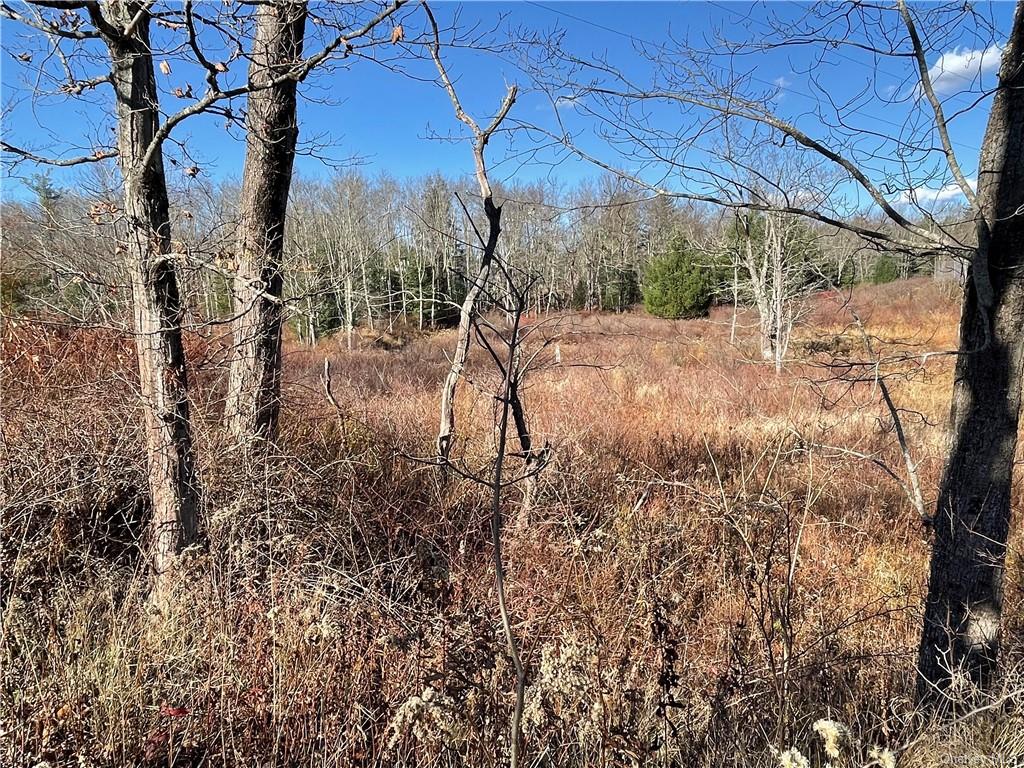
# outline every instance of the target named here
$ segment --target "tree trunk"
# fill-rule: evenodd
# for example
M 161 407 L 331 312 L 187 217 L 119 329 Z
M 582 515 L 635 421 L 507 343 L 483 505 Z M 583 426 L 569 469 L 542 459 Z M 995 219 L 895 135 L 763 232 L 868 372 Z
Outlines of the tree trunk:
M 190 424 L 186 369 L 181 327 L 183 316 L 176 269 L 172 258 L 168 198 L 161 149 L 154 140 L 159 124 L 158 95 L 149 40 L 149 17 L 142 3 L 107 3 L 103 13 L 110 23 L 124 30 L 138 14 L 142 14 L 130 39 L 120 34 L 106 38 L 112 61 L 112 79 L 116 95 L 118 150 L 123 179 L 123 194 L 127 231 L 124 245 L 132 286 L 137 354 L 145 416 L 148 475 L 153 513 L 151 552 L 157 587 L 182 549 L 197 540 L 199 495 Z
M 238 271 L 234 286 L 234 353 L 229 374 L 226 414 L 232 435 L 245 441 L 276 438 L 279 410 L 283 313 L 282 294 L 283 282 L 282 263 L 287 204 L 298 132 L 296 116 L 297 81 L 289 81 L 251 93 L 248 98 L 247 147 L 241 194 L 238 239 Z M 285 73 L 292 64 L 301 58 L 307 9 L 305 2 L 259 4 L 248 82 L 257 86 Z
M 942 706 L 955 680 L 967 678 L 984 689 L 993 683 L 997 670 L 1003 591 L 1003 574 L 1010 519 L 1010 497 L 1021 400 L 1022 366 L 1024 362 L 1024 289 L 1019 272 L 1024 264 L 1024 222 L 1019 212 L 1024 201 L 1024 5 L 1018 5 L 1012 34 L 1003 53 L 999 87 L 994 98 L 981 157 L 978 196 L 979 245 L 969 270 L 960 326 L 960 354 L 956 366 L 951 411 L 951 445 L 940 486 L 935 519 L 931 571 L 918 664 L 918 695 L 923 702 Z
M 775 357 L 774 345 L 772 341 L 774 324 L 771 299 L 769 295 L 768 277 L 769 255 L 767 237 L 767 229 L 759 247 L 761 251 L 759 259 L 754 256 L 752 230 L 749 216 L 745 215 L 738 220 L 742 228 L 743 246 L 742 254 L 745 270 L 749 279 L 749 285 L 754 301 L 758 316 L 759 337 L 761 358 L 765 361 L 773 361 Z
M 365 304 L 368 329 L 372 332 L 374 329 L 373 307 L 371 301 L 371 294 L 370 287 L 367 275 L 366 264 L 366 255 L 364 251 L 362 255 L 360 265 L 363 290 L 363 297 Z
M 496 206 L 490 196 L 484 198 L 484 208 L 488 223 L 488 235 L 482 251 L 479 269 L 468 289 L 461 307 L 457 341 L 451 365 L 442 389 L 440 424 L 437 445 L 438 456 L 445 460 L 449 458 L 455 433 L 455 397 L 457 386 L 468 357 L 472 331 L 472 322 L 478 298 L 485 288 L 501 231 L 501 206 Z
M 352 281 L 351 270 L 348 271 L 345 282 L 345 322 L 347 341 L 347 348 L 350 352 L 353 347 L 354 318 L 353 286 Z
M 773 325 L 771 342 L 776 374 L 781 373 L 784 360 L 787 331 L 787 309 L 784 260 L 786 256 L 782 231 L 783 221 L 769 216 L 766 238 L 766 246 L 770 251 L 772 263 L 772 288 L 773 304 L 772 311 Z
M 738 265 L 735 259 L 733 261 L 733 276 L 731 288 L 732 296 L 732 313 L 730 327 L 730 337 L 729 341 L 730 345 L 735 344 L 738 310 L 739 288 L 739 274 Z

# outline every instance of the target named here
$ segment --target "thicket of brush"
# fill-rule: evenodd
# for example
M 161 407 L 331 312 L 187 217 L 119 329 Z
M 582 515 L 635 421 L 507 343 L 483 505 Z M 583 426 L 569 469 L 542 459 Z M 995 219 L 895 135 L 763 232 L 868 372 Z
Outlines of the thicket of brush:
M 208 549 L 187 553 L 171 600 L 159 611 L 146 600 L 146 564 L 139 553 L 147 516 L 140 408 L 131 338 L 108 332 L 10 320 L 3 331 L 3 565 L 1 761 L 9 765 L 163 765 L 488 766 L 506 764 L 515 678 L 499 630 L 490 555 L 486 490 L 414 460 L 432 453 L 439 388 L 452 335 L 419 336 L 393 350 L 367 342 L 351 353 L 332 341 L 288 347 L 281 441 L 260 461 L 238 455 L 218 425 L 223 351 L 214 338 L 190 340 Z M 710 321 L 657 321 L 638 315 L 541 318 L 535 338 L 558 335 L 523 395 L 538 438 L 553 443 L 552 463 L 541 474 L 530 520 L 521 520 L 517 490 L 507 496 L 506 556 L 511 610 L 528 669 L 524 742 L 527 765 L 881 765 L 998 764 L 1024 752 L 1013 696 L 951 723 L 929 723 L 915 713 L 911 697 L 929 538 L 900 489 L 872 464 L 836 449 L 853 450 L 901 466 L 891 427 L 871 382 L 849 383 L 829 364 L 834 354 L 861 355 L 842 309 L 825 297 L 793 346 L 800 360 L 778 377 L 763 367 L 747 330 L 730 346 L 728 317 L 719 309 Z M 884 349 L 920 352 L 953 348 L 957 308 L 931 281 L 864 289 L 856 300 Z M 934 489 L 940 466 L 952 361 L 938 356 L 890 382 L 899 405 L 918 415 L 907 423 L 926 489 Z M 460 404 L 458 457 L 481 469 L 493 456 L 493 381 L 482 356 L 474 358 Z M 1006 667 L 1019 667 L 1023 562 L 1017 533 L 1008 562 Z M 328 402 L 319 377 L 325 355 L 332 359 L 339 411 Z M 1007 693 L 1021 685 L 1011 673 Z

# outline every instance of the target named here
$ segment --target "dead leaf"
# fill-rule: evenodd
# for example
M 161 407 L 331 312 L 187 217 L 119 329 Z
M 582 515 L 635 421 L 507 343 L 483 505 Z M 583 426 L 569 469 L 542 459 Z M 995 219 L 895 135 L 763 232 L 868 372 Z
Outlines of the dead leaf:
M 190 711 L 187 707 L 181 706 L 174 706 L 170 705 L 166 702 L 162 702 L 160 708 L 160 716 L 175 718 L 186 716 Z
M 169 76 L 171 73 L 171 68 L 167 61 L 161 61 L 159 65 L 160 70 L 165 76 Z
M 398 25 L 393 28 L 391 36 L 391 43 L 394 44 L 404 41 L 404 30 L 402 25 Z
M 154 729 L 148 735 L 144 747 L 144 758 L 147 763 L 155 763 L 163 755 L 166 750 L 166 745 L 169 740 L 169 735 L 167 731 L 163 729 Z
M 217 62 L 212 65 L 216 71 L 220 73 L 224 73 L 228 71 L 228 67 L 226 63 L 222 62 Z

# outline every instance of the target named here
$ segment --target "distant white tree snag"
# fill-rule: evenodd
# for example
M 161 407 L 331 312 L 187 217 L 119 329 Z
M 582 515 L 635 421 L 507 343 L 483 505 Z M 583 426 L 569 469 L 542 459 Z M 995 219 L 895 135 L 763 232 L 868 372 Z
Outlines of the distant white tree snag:
M 799 242 L 801 231 L 798 220 L 793 216 L 769 210 L 759 215 L 754 222 L 749 211 L 738 214 L 739 242 L 733 256 L 739 267 L 736 278 L 750 294 L 757 312 L 761 360 L 772 363 L 777 373 L 782 371 L 794 326 L 805 308 L 805 300 L 819 285 L 807 278 L 806 244 Z
M 141 391 L 145 406 L 147 455 L 152 506 L 152 559 L 158 585 L 182 549 L 198 539 L 199 494 L 190 424 L 187 375 L 182 338 L 182 306 L 171 241 L 168 199 L 161 147 L 156 138 L 161 120 L 149 34 L 148 2 L 108 2 L 103 7 L 87 6 L 109 52 L 112 66 L 111 77 L 116 96 L 117 145 L 122 174 L 127 237 L 124 246 L 131 279 Z
M 920 699 L 941 703 L 956 678 L 963 674 L 980 687 L 991 686 L 997 673 L 1004 587 L 1004 569 L 1011 516 L 1011 492 L 1018 433 L 1024 353 L 1024 197 L 1024 4 L 1019 3 L 1004 53 L 981 154 L 975 208 L 978 245 L 969 266 L 960 326 L 960 350 L 955 369 L 951 411 L 951 441 L 934 516 L 934 546 L 918 664 Z
M 282 267 L 286 214 L 298 133 L 297 110 L 297 79 L 285 79 L 272 87 L 255 90 L 248 97 L 247 146 L 240 201 L 237 240 L 237 275 L 234 281 L 233 355 L 229 371 L 226 411 L 229 428 L 237 439 L 255 438 L 273 439 L 276 435 L 279 407 L 281 368 L 281 337 L 284 312 L 282 297 L 283 280 Z M 260 4 L 256 17 L 256 29 L 249 72 L 249 84 L 258 87 L 279 77 L 301 61 L 307 10 L 306 2 Z

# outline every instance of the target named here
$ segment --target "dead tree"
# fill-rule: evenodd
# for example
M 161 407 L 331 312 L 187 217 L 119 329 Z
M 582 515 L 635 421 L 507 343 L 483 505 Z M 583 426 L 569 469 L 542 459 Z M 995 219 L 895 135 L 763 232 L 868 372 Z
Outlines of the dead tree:
M 433 36 L 430 50 L 442 85 L 448 94 L 457 118 L 469 127 L 473 135 L 473 153 L 477 180 L 488 225 L 487 237 L 476 231 L 481 250 L 481 265 L 462 303 L 456 348 L 442 393 L 440 429 L 437 444 L 437 464 L 446 469 L 451 468 L 450 456 L 455 432 L 455 394 L 469 351 L 471 336 L 475 331 L 480 344 L 488 351 L 503 380 L 499 397 L 498 438 L 493 474 L 487 481 L 492 495 L 491 529 L 496 592 L 506 643 L 516 677 L 516 686 L 511 733 L 510 767 L 518 768 L 521 759 L 522 721 L 525 691 L 525 669 L 513 630 L 505 593 L 505 569 L 502 553 L 503 515 L 503 491 L 511 484 L 503 475 L 510 418 L 517 432 L 525 465 L 524 474 L 513 482 L 524 481 L 531 483 L 544 464 L 546 452 L 535 453 L 519 391 L 522 373 L 525 369 L 520 358 L 522 319 L 529 306 L 529 286 L 519 291 L 510 272 L 497 255 L 502 208 L 495 204 L 485 161 L 486 144 L 508 114 L 517 96 L 516 85 L 510 86 L 496 116 L 484 130 L 464 109 L 442 59 L 438 26 L 429 5 L 423 3 Z M 504 309 L 511 328 L 505 337 L 480 314 L 478 301 L 487 292 L 491 266 L 496 266 L 506 281 L 506 305 L 492 296 L 493 304 Z M 502 355 L 487 338 L 488 329 L 501 340 L 506 354 Z M 528 491 L 525 501 L 530 504 L 532 492 Z
M 742 286 L 753 300 L 758 319 L 758 333 L 762 360 L 773 364 L 777 373 L 782 371 L 793 329 L 805 310 L 806 299 L 820 284 L 807 279 L 807 243 L 801 243 L 799 222 L 793 217 L 775 212 L 767 212 L 754 216 L 748 212 L 738 212 L 737 217 L 737 239 L 732 256 L 736 269 L 737 291 Z
M 460 308 L 460 317 L 456 345 L 442 390 L 437 451 L 441 467 L 446 465 L 455 435 L 455 399 L 459 381 L 463 374 L 470 347 L 474 318 L 478 315 L 480 296 L 486 289 L 498 248 L 501 226 L 502 207 L 494 202 L 493 190 L 488 176 L 485 153 L 488 142 L 507 116 L 516 99 L 518 90 L 515 85 L 509 86 L 498 112 L 487 127 L 482 129 L 474 118 L 465 112 L 440 55 L 440 37 L 437 24 L 428 5 L 424 4 L 433 35 L 433 42 L 430 49 L 440 80 L 450 99 L 457 118 L 471 129 L 473 137 L 473 152 L 476 178 L 488 227 L 486 236 L 477 229 L 469 212 L 465 211 L 467 220 L 473 228 L 480 247 L 480 264 L 470 283 Z M 545 463 L 546 450 L 535 450 L 517 386 L 513 384 L 508 394 L 513 421 L 526 471 L 523 503 L 518 520 L 520 524 L 529 520 L 535 496 L 536 476 Z
M 493 475 L 490 479 L 492 556 L 495 576 L 495 589 L 506 643 L 516 677 L 515 697 L 511 730 L 510 768 L 518 768 L 521 762 L 522 736 L 522 721 L 525 697 L 526 675 L 518 641 L 514 634 L 505 590 L 506 574 L 502 551 L 503 515 L 502 508 L 505 489 L 517 481 L 529 481 L 540 471 L 541 465 L 528 466 L 521 477 L 509 482 L 504 475 L 504 463 L 508 448 L 509 419 L 511 415 L 520 436 L 528 434 L 518 392 L 524 369 L 520 362 L 523 317 L 529 305 L 528 288 L 519 292 L 509 276 L 507 316 L 512 318 L 507 336 L 497 335 L 506 353 L 503 359 L 499 349 L 487 341 L 482 325 L 497 330 L 479 316 L 474 316 L 473 320 L 478 336 L 502 375 L 502 383 L 499 395 L 498 433 Z
M 498 112 L 484 129 L 464 109 L 440 55 L 440 35 L 436 21 L 429 7 L 424 5 L 433 33 L 433 40 L 430 49 L 440 80 L 450 99 L 457 118 L 469 128 L 473 136 L 473 152 L 476 178 L 488 227 L 486 238 L 477 232 L 481 245 L 481 252 L 479 268 L 471 281 L 461 306 L 457 340 L 449 372 L 442 388 L 439 431 L 437 441 L 437 453 L 442 460 L 446 460 L 450 454 L 455 434 L 455 398 L 457 387 L 466 363 L 470 345 L 473 319 L 478 310 L 477 302 L 488 282 L 501 231 L 501 206 L 495 203 L 486 165 L 485 152 L 488 142 L 507 116 L 516 99 L 518 91 L 515 85 L 509 86 Z
M 518 430 L 522 446 L 522 435 L 527 434 L 526 418 L 518 392 L 536 354 L 524 357 L 523 346 L 533 329 L 527 327 L 524 319 L 531 302 L 530 292 L 536 281 L 529 278 L 518 283 L 509 267 L 502 263 L 500 256 L 495 256 L 493 264 L 505 280 L 499 296 L 484 287 L 483 291 L 507 320 L 504 330 L 477 312 L 471 317 L 471 331 L 482 348 L 487 352 L 500 381 L 495 398 L 495 450 L 489 473 L 477 471 L 467 466 L 465 462 L 450 458 L 432 460 L 465 479 L 488 488 L 490 496 L 490 527 L 496 599 L 504 638 L 516 680 L 510 736 L 510 768 L 518 768 L 522 762 L 522 722 L 525 698 L 526 668 L 522 658 L 521 645 L 513 630 L 512 619 L 506 592 L 507 573 L 503 553 L 503 537 L 507 491 L 515 485 L 528 482 L 544 468 L 548 454 L 547 446 L 536 454 L 534 462 L 525 464 L 521 472 L 510 477 L 505 466 L 508 457 L 513 455 L 509 441 L 511 428 Z M 329 366 L 325 365 L 324 380 L 328 398 L 338 411 L 329 387 Z

